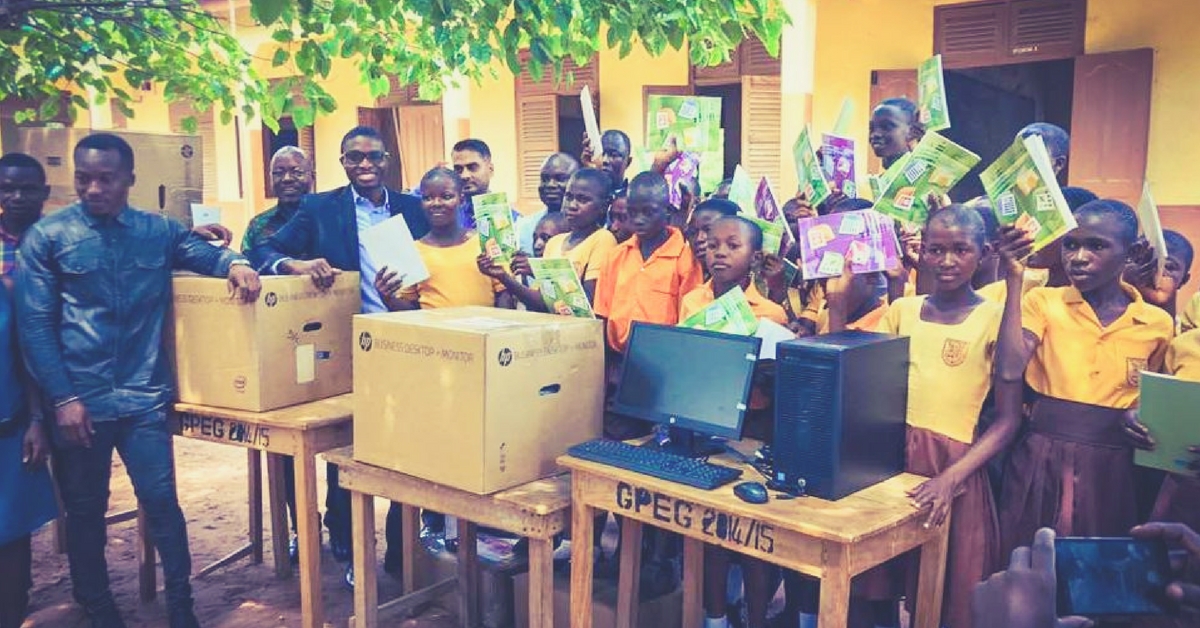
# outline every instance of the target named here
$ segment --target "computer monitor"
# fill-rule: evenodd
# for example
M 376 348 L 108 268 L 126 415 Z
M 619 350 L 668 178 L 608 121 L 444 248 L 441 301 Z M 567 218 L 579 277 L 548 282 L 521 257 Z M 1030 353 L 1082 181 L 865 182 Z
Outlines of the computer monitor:
M 611 409 L 615 413 L 670 426 L 672 448 L 686 455 L 705 455 L 693 438 L 696 433 L 736 440 L 740 439 L 755 367 L 761 342 L 761 338 L 635 322 L 632 327 L 618 388 Z

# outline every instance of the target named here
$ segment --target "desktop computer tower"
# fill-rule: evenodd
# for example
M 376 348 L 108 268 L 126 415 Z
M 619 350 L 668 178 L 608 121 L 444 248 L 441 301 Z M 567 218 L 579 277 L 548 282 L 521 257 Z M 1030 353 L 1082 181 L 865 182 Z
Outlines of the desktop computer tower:
M 905 465 L 909 338 L 868 332 L 848 331 L 783 342 L 777 346 L 774 442 L 772 446 L 774 484 L 786 489 L 802 489 L 806 494 L 834 501 L 904 471 Z

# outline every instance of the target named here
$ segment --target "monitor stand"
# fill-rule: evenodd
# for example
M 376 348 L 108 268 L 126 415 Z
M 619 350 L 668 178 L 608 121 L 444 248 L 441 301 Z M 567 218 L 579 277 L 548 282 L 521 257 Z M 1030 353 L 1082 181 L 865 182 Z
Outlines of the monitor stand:
M 726 451 L 723 441 L 714 440 L 705 435 L 696 433 L 692 430 L 671 426 L 669 430 L 669 442 L 660 446 L 663 451 L 683 456 L 697 458 L 720 455 Z

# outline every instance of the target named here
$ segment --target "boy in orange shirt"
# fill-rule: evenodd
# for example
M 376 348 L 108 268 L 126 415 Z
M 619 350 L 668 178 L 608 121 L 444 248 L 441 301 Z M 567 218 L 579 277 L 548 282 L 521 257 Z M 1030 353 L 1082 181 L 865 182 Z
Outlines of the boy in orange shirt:
M 763 236 L 761 229 L 749 220 L 735 216 L 724 216 L 710 223 L 707 228 L 706 249 L 707 266 L 712 279 L 685 295 L 681 304 L 680 319 L 685 319 L 709 306 L 716 299 L 736 287 L 741 287 L 755 316 L 783 325 L 787 324 L 787 317 L 782 307 L 760 294 L 751 279 L 752 270 L 761 265 Z M 704 602 L 706 613 L 705 628 L 728 628 L 726 582 L 732 557 L 730 551 L 713 545 L 706 545 L 704 579 L 705 585 Z M 763 561 L 741 556 L 740 560 L 744 574 L 748 620 L 747 628 L 764 628 L 770 595 L 770 566 Z M 766 403 L 756 404 L 752 393 L 751 408 L 766 409 Z M 762 391 L 756 390 L 759 401 L 763 399 Z
M 702 271 L 682 233 L 667 224 L 669 213 L 669 187 L 663 176 L 655 172 L 644 172 L 634 178 L 628 188 L 627 215 L 634 236 L 614 248 L 595 286 L 594 312 L 604 321 L 608 351 L 606 361 L 610 383 L 615 380 L 625 349 L 632 323 L 636 321 L 670 325 L 678 324 L 682 297 L 702 283 Z M 606 416 L 605 436 L 625 440 L 649 433 L 649 426 L 639 420 Z

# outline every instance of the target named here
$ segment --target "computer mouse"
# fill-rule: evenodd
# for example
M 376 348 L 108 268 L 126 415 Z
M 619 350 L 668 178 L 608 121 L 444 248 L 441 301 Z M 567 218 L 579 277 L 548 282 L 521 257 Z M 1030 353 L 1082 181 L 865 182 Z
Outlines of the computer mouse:
M 740 499 L 745 502 L 753 504 L 764 504 L 769 500 L 767 488 L 762 483 L 749 481 L 740 483 L 734 486 L 734 494 Z

